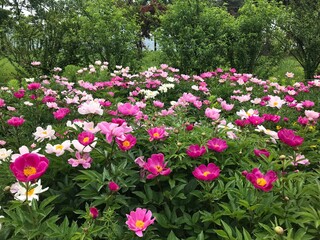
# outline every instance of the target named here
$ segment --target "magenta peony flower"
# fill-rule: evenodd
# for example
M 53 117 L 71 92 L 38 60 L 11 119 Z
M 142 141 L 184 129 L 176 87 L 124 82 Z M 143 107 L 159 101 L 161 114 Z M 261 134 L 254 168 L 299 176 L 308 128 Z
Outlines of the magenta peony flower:
M 118 106 L 118 112 L 124 115 L 129 116 L 133 116 L 137 114 L 140 110 L 138 106 L 130 104 L 131 103 L 124 103 L 126 104 L 122 104 Z
M 218 138 L 214 138 L 210 140 L 207 143 L 207 145 L 208 149 L 213 150 L 217 152 L 221 152 L 225 151 L 228 147 L 228 146 L 225 140 L 223 140 Z
M 202 164 L 198 167 L 196 167 L 192 173 L 193 174 L 195 178 L 199 179 L 197 180 L 211 181 L 215 179 L 220 175 L 220 171 L 219 167 L 212 163 L 209 163 L 208 166 Z
M 298 146 L 302 144 L 304 140 L 301 136 L 295 135 L 294 131 L 290 129 L 286 129 L 284 128 L 280 130 L 279 130 L 277 134 L 280 140 L 284 143 L 292 147 L 294 147 Z
M 300 125 L 305 126 L 309 123 L 309 119 L 306 117 L 299 116 L 297 120 L 297 121 Z
M 10 125 L 16 127 L 21 126 L 25 121 L 23 118 L 19 117 L 13 117 L 11 118 L 6 122 Z
M 168 136 L 168 134 L 165 130 L 165 129 L 161 127 L 160 128 L 158 127 L 154 127 L 156 128 L 152 128 L 146 131 L 148 132 L 150 137 L 149 139 L 150 141 L 157 140 L 161 140 Z
M 152 219 L 152 213 L 150 210 L 138 208 L 137 207 L 136 211 L 132 211 L 131 210 L 130 215 L 126 214 L 127 218 L 127 219 L 126 223 L 129 229 L 135 232 L 135 233 L 138 237 L 142 237 L 143 235 L 143 231 L 145 231 L 149 225 L 153 224 L 155 220 L 155 218 Z
M 124 140 L 120 140 L 116 139 L 116 142 L 120 150 L 124 151 L 128 151 L 129 150 L 133 147 L 135 146 L 136 142 L 137 142 L 136 137 L 132 136 L 134 135 L 128 134 L 124 136 L 126 137 L 125 138 Z
M 200 146 L 196 144 L 194 145 L 190 145 L 186 151 L 187 154 L 192 158 L 196 158 L 201 156 L 205 154 L 206 152 L 206 148 L 203 146 L 200 147 Z
M 242 173 L 254 186 L 256 188 L 266 192 L 270 191 L 273 187 L 272 183 L 276 181 L 278 178 L 275 172 L 271 170 L 269 171 L 264 175 L 262 174 L 258 168 L 254 168 L 251 173 L 249 173 L 246 171 L 245 171 Z
M 1 98 L 0 99 L 0 107 L 2 107 L 6 106 L 5 100 Z
M 27 87 L 28 89 L 29 90 L 36 90 L 40 88 L 41 86 L 41 84 L 39 83 L 30 83 L 30 85 L 29 83 Z
M 255 126 L 259 125 L 264 122 L 264 118 L 263 117 L 255 116 L 249 116 L 248 119 L 249 123 L 250 123 Z
M 27 153 L 22 155 L 15 159 L 15 161 L 10 164 L 10 168 L 12 172 L 15 176 L 17 180 L 22 182 L 26 182 L 38 179 L 39 178 L 45 173 L 47 169 L 49 164 L 49 160 L 46 158 L 37 154 L 33 153 Z
M 23 89 L 22 89 L 18 90 L 18 91 L 13 93 L 14 97 L 19 98 L 17 99 L 23 98 L 25 94 L 25 90 Z
M 70 113 L 70 112 L 69 108 L 61 108 L 57 110 L 58 111 L 53 112 L 54 118 L 58 120 L 62 120 L 66 115 Z
M 264 155 L 268 158 L 270 156 L 270 152 L 265 149 L 254 149 L 254 152 L 255 156 L 259 157 L 263 157 L 261 156 Z
M 85 146 L 89 145 L 94 141 L 95 135 L 93 133 L 86 131 L 81 132 L 78 136 L 78 140 L 81 144 Z
M 90 207 L 89 212 L 90 210 L 90 216 L 94 219 L 96 219 L 98 217 L 99 213 L 97 208 L 95 207 Z
M 194 124 L 188 124 L 187 126 L 186 124 L 185 130 L 188 131 L 192 131 L 194 128 Z
M 109 181 L 108 187 L 111 192 L 117 192 L 120 188 L 118 184 L 112 181 L 110 183 Z
M 143 168 L 149 172 L 148 176 L 147 174 L 147 179 L 152 179 L 159 175 L 163 175 L 165 176 L 170 174 L 171 173 L 171 169 L 170 168 L 166 168 L 166 164 L 164 161 L 164 155 L 161 153 L 157 154 L 152 154 L 150 158 L 149 157 L 147 161 L 144 165 Z

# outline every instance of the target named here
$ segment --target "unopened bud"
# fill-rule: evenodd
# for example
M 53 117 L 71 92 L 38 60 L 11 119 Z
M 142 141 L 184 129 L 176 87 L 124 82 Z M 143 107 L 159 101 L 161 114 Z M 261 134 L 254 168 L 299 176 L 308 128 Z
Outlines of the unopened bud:
M 279 235 L 283 235 L 284 231 L 282 227 L 278 226 L 277 225 L 274 229 L 275 232 Z
M 182 146 L 182 143 L 181 142 L 177 142 L 177 146 L 180 146 L 178 147 Z
M 202 132 L 201 135 L 204 136 L 207 134 L 204 132 Z
M 284 160 L 286 157 L 285 155 L 280 155 L 279 158 L 280 160 Z

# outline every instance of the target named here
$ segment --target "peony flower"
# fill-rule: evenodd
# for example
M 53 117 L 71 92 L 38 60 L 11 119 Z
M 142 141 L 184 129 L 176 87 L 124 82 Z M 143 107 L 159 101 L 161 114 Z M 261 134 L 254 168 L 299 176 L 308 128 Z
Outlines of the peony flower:
M 155 218 L 152 218 L 152 213 L 150 210 L 138 208 L 135 211 L 131 211 L 129 215 L 127 214 L 126 213 L 127 219 L 126 223 L 129 229 L 135 232 L 135 233 L 138 237 L 142 237 L 143 235 L 143 231 L 145 231 L 149 225 L 153 224 L 155 220 Z
M 134 135 L 128 134 L 124 136 L 126 137 L 125 138 L 124 140 L 120 140 L 116 139 L 116 142 L 120 150 L 124 151 L 128 151 L 129 150 L 133 147 L 135 146 L 136 142 L 137 142 L 136 137 L 132 136 Z
M 94 207 L 90 207 L 89 212 L 90 212 L 90 216 L 94 219 L 96 219 L 97 218 L 99 214 L 98 209 Z
M 301 136 L 295 135 L 294 131 L 290 129 L 286 129 L 284 128 L 280 130 L 279 130 L 277 134 L 280 140 L 284 143 L 292 147 L 294 147 L 298 146 L 302 144 L 304 140 Z
M 83 132 L 81 132 L 78 136 L 78 140 L 81 144 L 85 146 L 89 145 L 93 142 L 95 137 L 93 133 L 85 131 Z
M 36 132 L 32 134 L 35 136 L 35 140 L 38 142 L 42 142 L 44 139 L 53 140 L 51 139 L 56 139 L 55 132 L 55 130 L 53 130 L 51 125 L 48 125 L 46 129 L 41 128 L 43 127 L 38 127 L 36 128 Z
M 168 134 L 165 130 L 165 128 L 161 127 L 154 127 L 156 128 L 152 128 L 148 130 L 147 131 L 149 135 L 150 136 L 149 141 L 158 140 L 162 140 L 168 136 Z
M 14 193 L 14 199 L 24 202 L 24 201 L 28 200 L 30 206 L 33 199 L 39 201 L 39 194 L 44 192 L 48 190 L 49 188 L 49 187 L 42 189 L 41 180 L 40 178 L 36 183 L 30 185 L 28 191 L 26 191 L 26 188 L 21 186 L 22 185 L 18 182 L 17 182 L 12 185 L 11 184 L 10 191 L 13 195 Z
M 50 154 L 54 153 L 57 155 L 55 156 L 60 156 L 64 154 L 67 149 L 69 152 L 73 152 L 74 151 L 70 148 L 71 144 L 70 140 L 67 140 L 60 144 L 52 145 L 48 143 L 46 146 L 46 153 Z
M 264 118 L 263 117 L 255 116 L 249 116 L 247 119 L 249 122 L 250 123 L 255 126 L 259 125 L 264 122 Z
M 111 192 L 117 192 L 120 188 L 118 184 L 112 181 L 110 183 L 109 181 L 108 187 Z
M 24 97 L 25 95 L 25 90 L 23 89 L 22 89 L 18 90 L 18 91 L 13 93 L 14 97 L 20 99 Z
M 220 171 L 219 167 L 212 163 L 209 163 L 208 166 L 201 164 L 200 166 L 196 167 L 192 173 L 194 176 L 194 177 L 198 179 L 198 180 L 211 181 L 215 179 L 220 175 Z
M 6 106 L 5 100 L 1 98 L 0 99 L 0 107 L 2 107 Z
M 34 153 L 26 153 L 15 159 L 15 161 L 10 164 L 10 169 L 15 176 L 17 180 L 22 182 L 26 182 L 38 179 L 39 178 L 45 173 L 49 165 L 49 160 L 46 158 Z
M 29 89 L 27 90 L 36 90 L 40 88 L 41 86 L 41 84 L 39 83 L 33 83 L 35 82 L 28 84 L 27 88 Z
M 118 107 L 118 112 L 126 116 L 133 116 L 137 114 L 140 110 L 138 106 L 130 104 L 131 103 L 126 103 L 124 104 L 119 104 Z
M 78 107 L 78 112 L 83 115 L 90 114 L 94 114 L 103 115 L 103 109 L 101 107 L 100 103 L 95 101 L 88 101 L 90 102 L 86 102 L 80 105 L 79 109 Z
M 215 120 L 219 119 L 221 110 L 213 108 L 211 109 L 212 108 L 207 108 L 205 111 L 205 116 L 213 120 Z
M 77 151 L 75 155 L 76 159 L 72 158 L 69 159 L 68 162 L 72 167 L 77 167 L 78 165 L 82 165 L 82 167 L 86 169 L 91 167 L 92 158 L 91 158 L 89 153 L 84 153 L 82 156 L 81 153 Z
M 255 156 L 260 157 L 262 157 L 262 155 L 266 156 L 268 158 L 270 156 L 270 152 L 265 149 L 254 149 L 254 152 Z
M 66 115 L 70 113 L 70 112 L 69 108 L 61 108 L 57 110 L 58 111 L 53 112 L 54 118 L 58 120 L 62 120 Z
M 206 152 L 206 148 L 203 146 L 200 147 L 200 146 L 196 144 L 194 145 L 190 145 L 186 151 L 187 154 L 192 158 L 197 158 L 205 154 Z
M 152 179 L 159 175 L 163 175 L 165 176 L 170 174 L 171 173 L 171 169 L 170 168 L 166 168 L 166 164 L 164 161 L 164 155 L 161 153 L 157 154 L 152 154 L 150 158 L 149 157 L 147 161 L 144 165 L 143 168 L 149 172 L 148 176 L 147 174 L 147 179 Z
M 126 122 L 124 122 L 120 127 L 119 124 L 106 122 L 100 122 L 97 126 L 99 127 L 102 133 L 106 135 L 106 140 L 109 144 L 110 143 L 112 142 L 114 138 L 120 140 L 120 141 L 124 141 L 126 137 L 125 138 L 125 134 L 130 132 L 133 130 L 132 127 L 128 127 Z
M 223 140 L 218 138 L 214 138 L 210 140 L 207 143 L 207 145 L 208 149 L 213 150 L 217 152 L 221 152 L 225 151 L 228 147 L 228 146 L 225 140 Z
M 271 170 L 269 171 L 264 175 L 262 174 L 258 168 L 254 168 L 251 173 L 246 172 L 243 172 L 243 174 L 254 186 L 256 188 L 266 192 L 270 191 L 273 187 L 273 182 L 275 182 L 278 178 L 275 172 Z
M 25 121 L 23 118 L 19 117 L 13 117 L 11 118 L 6 122 L 10 125 L 16 127 L 21 126 Z
M 12 150 L 6 150 L 5 148 L 1 148 L 0 150 L 0 164 L 2 163 L 1 160 L 2 161 L 11 156 L 12 152 Z
M 309 165 L 310 163 L 308 159 L 303 155 L 299 154 L 297 154 L 296 157 L 296 159 L 292 161 L 292 164 L 295 166 L 299 165 L 297 164 L 305 165 Z

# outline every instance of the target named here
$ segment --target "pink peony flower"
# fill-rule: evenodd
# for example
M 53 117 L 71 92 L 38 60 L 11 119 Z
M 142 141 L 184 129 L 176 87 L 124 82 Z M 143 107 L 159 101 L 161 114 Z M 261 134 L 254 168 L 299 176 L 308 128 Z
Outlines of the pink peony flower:
M 144 165 L 143 168 L 149 172 L 148 176 L 147 174 L 147 179 L 152 179 L 159 175 L 163 175 L 165 176 L 170 174 L 171 173 L 171 169 L 170 168 L 166 168 L 166 164 L 164 161 L 164 155 L 161 153 L 157 154 L 152 154 L 150 158 L 149 157 L 147 161 Z
M 278 178 L 275 172 L 271 170 L 269 171 L 264 175 L 262 174 L 258 168 L 254 168 L 251 173 L 249 173 L 246 171 L 243 172 L 243 174 L 254 186 L 256 188 L 266 192 L 270 191 L 273 187 L 273 182 L 275 182 Z
M 208 149 L 213 150 L 217 152 L 221 152 L 225 151 L 228 147 L 228 146 L 225 140 L 223 140 L 218 138 L 214 138 L 210 140 L 207 143 L 207 145 Z
M 90 210 L 90 216 L 94 219 L 96 219 L 98 217 L 99 213 L 97 208 L 95 207 L 90 207 L 89 212 Z
M 81 153 L 77 151 L 75 155 L 76 159 L 72 158 L 69 159 L 68 162 L 72 167 L 77 167 L 78 165 L 82 165 L 82 167 L 86 169 L 91 167 L 92 158 L 91 158 L 89 153 L 84 153 L 82 156 Z
M 6 106 L 5 100 L 1 98 L 0 99 L 0 107 L 2 107 Z
M 195 178 L 199 179 L 197 180 L 211 181 L 215 179 L 220 175 L 220 171 L 219 167 L 212 163 L 209 163 L 208 166 L 202 164 L 198 167 L 196 167 L 192 173 L 193 174 Z
M 124 151 L 128 151 L 129 150 L 133 147 L 135 146 L 136 142 L 137 142 L 136 137 L 132 136 L 134 135 L 128 134 L 126 136 L 125 134 L 125 139 L 123 140 L 116 139 L 116 142 L 120 150 Z
M 124 122 L 120 127 L 119 124 L 106 122 L 100 122 L 97 126 L 99 127 L 102 133 L 106 135 L 106 140 L 109 144 L 110 143 L 112 142 L 114 138 L 120 140 L 120 141 L 124 141 L 126 138 L 125 134 L 131 132 L 133 129 L 130 127 L 128 127 L 126 122 Z
M 248 122 L 255 126 L 259 125 L 264 122 L 264 118 L 257 116 L 249 116 L 247 120 L 250 121 Z
M 310 108 L 314 106 L 316 104 L 314 102 L 309 100 L 306 100 L 302 102 L 302 106 L 305 108 Z
M 30 83 L 30 85 L 29 83 L 27 87 L 28 89 L 29 90 L 36 90 L 40 88 L 41 86 L 41 84 L 39 83 Z
M 295 166 L 299 165 L 297 164 L 305 165 L 309 165 L 310 163 L 308 159 L 303 155 L 299 154 L 297 154 L 296 157 L 296 159 L 292 161 L 292 164 Z
M 126 214 L 127 218 L 127 219 L 126 223 L 129 229 L 135 232 L 135 233 L 138 237 L 142 237 L 143 235 L 143 231 L 145 231 L 149 225 L 153 224 L 155 220 L 155 218 L 152 218 L 152 213 L 150 210 L 138 208 L 137 207 L 136 211 L 132 211 L 131 210 L 130 215 Z
M 305 126 L 309 123 L 309 119 L 306 117 L 299 116 L 297 120 L 297 122 L 301 125 Z
M 140 110 L 138 106 L 130 104 L 131 103 L 124 103 L 126 104 L 122 104 L 118 106 L 118 109 L 119 113 L 120 113 L 127 116 L 133 116 L 137 114 Z
M 78 135 L 78 140 L 81 144 L 85 146 L 89 145 L 93 142 L 95 137 L 93 133 L 86 131 L 82 132 Z
M 196 144 L 194 145 L 190 145 L 186 151 L 187 154 L 192 158 L 197 158 L 205 154 L 206 152 L 206 148 L 203 146 L 200 147 L 200 146 Z
M 10 164 L 10 168 L 12 172 L 15 176 L 18 181 L 25 182 L 32 181 L 37 179 L 41 177 L 46 171 L 49 165 L 49 160 L 46 158 L 37 154 L 33 153 L 27 153 L 22 155 L 15 159 L 15 161 Z
M 70 113 L 70 112 L 69 108 L 61 108 L 57 110 L 58 111 L 53 112 L 54 118 L 58 120 L 62 120 L 66 115 Z
M 220 115 L 220 112 L 221 110 L 213 108 L 212 109 L 208 108 L 205 111 L 205 116 L 213 120 L 215 120 L 219 119 Z
M 298 146 L 302 144 L 304 140 L 301 136 L 295 135 L 294 131 L 290 129 L 286 129 L 284 128 L 280 130 L 279 130 L 277 134 L 280 140 L 284 143 L 292 147 L 294 147 Z
M 266 156 L 268 158 L 270 156 L 270 152 L 265 149 L 254 149 L 254 152 L 255 156 L 260 157 L 262 157 L 262 155 Z
M 187 126 L 186 124 L 185 130 L 188 131 L 192 131 L 194 128 L 194 124 L 188 124 Z
M 168 134 L 165 130 L 165 128 L 161 127 L 154 127 L 156 128 L 152 128 L 148 130 L 147 131 L 150 137 L 149 139 L 150 141 L 157 140 L 161 140 L 167 137 L 168 135 Z
M 227 104 L 226 101 L 222 101 L 221 104 L 222 109 L 226 110 L 227 111 L 231 111 L 233 109 L 234 105 L 235 104 Z
M 18 90 L 18 91 L 13 93 L 14 97 L 19 98 L 17 99 L 23 98 L 25 94 L 25 90 L 23 89 L 22 89 Z
M 6 122 L 10 125 L 16 127 L 21 126 L 25 121 L 23 118 L 19 117 L 13 117 L 11 118 Z
M 113 181 L 111 181 L 110 183 L 109 181 L 108 187 L 111 192 L 117 192 L 120 188 L 118 184 Z

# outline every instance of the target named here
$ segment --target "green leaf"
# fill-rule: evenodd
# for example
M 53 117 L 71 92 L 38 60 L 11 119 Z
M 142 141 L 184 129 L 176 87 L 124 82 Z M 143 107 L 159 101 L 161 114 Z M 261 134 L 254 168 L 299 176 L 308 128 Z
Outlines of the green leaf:
M 168 236 L 167 240 L 180 240 L 180 239 L 176 237 L 173 231 L 172 230 Z

